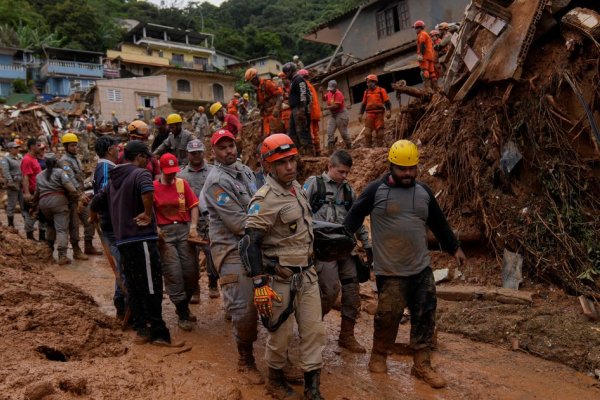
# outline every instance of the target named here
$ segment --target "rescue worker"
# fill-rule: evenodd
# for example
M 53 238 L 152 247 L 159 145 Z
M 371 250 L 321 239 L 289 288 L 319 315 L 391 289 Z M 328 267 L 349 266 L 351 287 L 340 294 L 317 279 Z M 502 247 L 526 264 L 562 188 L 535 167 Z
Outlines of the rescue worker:
M 369 364 L 369 371 L 382 374 L 387 371 L 386 361 L 388 352 L 395 341 L 404 308 L 408 305 L 411 321 L 410 347 L 414 350 L 412 374 L 428 383 L 433 389 L 446 386 L 446 380 L 431 367 L 431 356 L 435 327 L 436 305 L 436 293 L 427 241 L 426 228 L 430 229 L 445 251 L 454 255 L 460 265 L 466 258 L 431 189 L 424 184 L 416 181 L 419 153 L 416 145 L 408 140 L 399 140 L 392 145 L 389 152 L 390 172 L 382 178 L 370 183 L 357 200 L 343 222 L 349 232 L 356 232 L 362 224 L 366 216 L 370 214 L 374 259 L 374 270 L 378 291 L 378 303 L 374 323 L 373 347 Z M 452 266 L 451 275 L 455 272 Z
M 384 147 L 384 111 L 386 120 L 391 118 L 391 104 L 386 90 L 378 85 L 378 76 L 371 74 L 366 77 L 367 87 L 364 93 L 359 114 L 359 122 L 362 123 L 364 113 L 366 112 L 365 127 L 364 136 L 365 134 L 366 147 Z
M 7 143 L 8 153 L 0 162 L 2 170 L 2 175 L 4 179 L 7 192 L 7 203 L 6 210 L 8 226 L 14 229 L 14 212 L 17 204 L 19 204 L 20 209 L 23 210 L 24 206 L 23 201 L 23 192 L 21 191 L 22 181 L 21 163 L 22 159 L 21 155 L 19 154 L 20 148 L 14 141 Z
M 309 130 L 310 112 L 311 100 L 312 96 L 309 90 L 305 80 L 301 75 L 297 73 L 296 67 L 294 63 L 286 63 L 282 68 L 282 70 L 290 81 L 290 86 L 288 102 L 292 112 L 289 125 L 288 134 L 296 144 L 300 153 L 309 154 L 313 153 L 311 136 Z
M 240 117 L 240 121 L 245 122 L 249 121 L 248 120 L 248 115 L 250 107 L 249 97 L 248 93 L 244 93 L 244 94 L 240 100 L 238 106 L 239 113 Z
M 303 69 L 304 68 L 304 64 L 303 63 L 300 59 L 298 55 L 294 55 L 293 58 L 293 62 L 295 65 L 297 70 Z
M 191 187 L 195 195 L 199 198 L 208 176 L 213 166 L 205 162 L 204 156 L 205 154 L 205 147 L 202 141 L 197 139 L 188 143 L 187 147 L 188 157 L 188 165 L 183 168 L 176 176 L 187 181 Z M 219 298 L 218 282 L 218 278 L 210 251 L 210 244 L 200 246 L 205 256 L 208 279 L 209 298 Z M 208 222 L 205 215 L 199 215 L 197 226 L 198 236 L 203 237 L 208 237 Z M 199 304 L 199 289 L 191 297 L 190 304 Z M 196 259 L 198 258 L 196 253 Z
M 257 70 L 254 68 L 250 68 L 245 73 L 245 81 L 250 83 L 255 87 L 257 105 L 260 111 L 260 114 L 262 118 L 262 133 L 263 137 L 269 136 L 271 133 L 271 126 L 275 124 L 280 115 L 283 92 L 273 81 L 269 79 L 259 78 Z
M 55 244 L 56 244 L 58 252 L 58 264 L 63 265 L 70 264 L 71 260 L 67 257 L 67 253 L 69 224 L 69 202 L 77 203 L 80 193 L 74 186 L 70 177 L 59 165 L 54 153 L 48 153 L 45 155 L 46 169 L 36 176 L 36 187 L 33 202 L 44 216 L 47 232 L 47 243 L 50 249 L 50 255 L 51 259 Z
M 237 161 L 237 152 L 234 134 L 224 129 L 213 132 L 211 139 L 212 151 L 215 163 L 206 180 L 201 196 L 207 208 L 209 216 L 209 227 L 210 249 L 219 279 L 225 310 L 231 315 L 233 330 L 238 352 L 238 370 L 250 384 L 263 384 L 264 380 L 256 365 L 253 353 L 253 344 L 257 338 L 257 312 L 252 301 L 253 295 L 252 281 L 243 267 L 238 250 L 238 242 L 243 237 L 249 202 L 257 189 L 253 173 L 248 167 Z
M 38 149 L 38 144 L 36 140 L 31 138 L 26 141 L 27 151 L 21 162 L 22 185 L 23 199 L 24 206 L 21 212 L 25 222 L 24 226 L 27 239 L 34 240 L 34 236 L 33 234 L 35 223 L 35 219 L 31 217 L 29 210 L 31 206 L 32 197 L 35 192 L 36 184 L 36 177 L 42 170 L 37 159 Z
M 116 113 L 117 112 L 113 111 L 111 113 L 112 116 L 111 121 L 113 129 L 115 135 L 118 135 L 119 123 L 119 121 L 117 117 L 116 118 Z
M 149 133 L 148 125 L 144 121 L 138 120 L 133 120 L 127 127 L 129 139 L 130 141 L 137 140 L 141 141 L 146 144 L 147 144 Z M 157 157 L 153 156 L 149 158 L 146 168 L 151 172 L 153 179 L 160 174 L 160 169 Z M 119 164 L 123 162 L 124 153 L 122 151 L 119 156 Z
M 145 169 L 151 154 L 146 144 L 140 141 L 130 141 L 124 151 L 125 164 L 118 165 L 109 172 L 110 178 L 108 185 L 91 202 L 93 213 L 101 211 L 109 213 L 114 231 L 117 245 L 122 256 L 133 326 L 136 333 L 134 343 L 138 344 L 151 343 L 158 346 L 183 347 L 183 342 L 172 341 L 170 333 L 162 317 L 162 297 L 163 285 L 160 258 L 157 245 L 158 236 L 153 209 L 154 188 L 150 172 Z
M 324 95 L 322 100 L 326 102 L 326 108 L 331 112 L 331 117 L 328 122 L 327 129 L 327 148 L 329 152 L 329 155 L 333 154 L 335 147 L 335 131 L 338 130 L 345 144 L 347 149 L 351 149 L 352 145 L 351 139 L 348 132 L 349 116 L 345 104 L 345 99 L 343 94 L 337 87 L 337 82 L 334 80 L 330 80 L 327 87 L 327 91 Z
M 117 319 L 122 320 L 125 318 L 127 304 L 126 289 L 126 280 L 122 264 L 122 258 L 119 251 L 109 213 L 106 211 L 99 213 L 99 222 L 101 230 L 101 239 L 109 250 L 114 260 L 116 272 L 115 281 L 115 291 L 113 297 L 113 303 L 115 307 Z M 109 136 L 102 136 L 95 142 L 95 151 L 99 159 L 94 171 L 93 180 L 93 191 L 95 196 L 106 188 L 110 179 L 110 171 L 115 168 L 119 157 L 119 152 L 118 148 L 119 140 Z
M 236 92 L 233 97 L 227 105 L 227 114 L 233 115 L 239 118 L 238 107 L 241 96 L 240 94 Z
M 281 110 L 279 119 L 281 123 L 274 127 L 273 133 L 287 133 L 289 129 L 290 120 L 292 112 L 289 106 L 289 99 L 290 81 L 284 72 L 281 72 L 277 75 L 280 79 L 279 85 L 283 91 L 283 96 Z
M 190 311 L 189 304 L 193 293 L 197 290 L 199 274 L 198 260 L 193 245 L 188 242 L 188 238 L 194 238 L 198 236 L 197 230 L 198 214 L 198 199 L 191 188 L 187 181 L 175 177 L 180 170 L 177 159 L 173 154 L 165 153 L 160 158 L 161 175 L 154 183 L 154 210 L 159 231 L 159 249 L 161 256 L 161 263 L 165 287 L 171 301 L 175 305 L 179 328 L 186 331 L 191 331 L 196 318 Z
M 90 223 L 89 216 L 89 202 L 90 198 L 84 194 L 84 187 L 85 173 L 81 162 L 77 157 L 79 138 L 73 133 L 68 133 L 62 136 L 61 141 L 65 149 L 65 153 L 60 159 L 59 164 L 71 179 L 73 185 L 80 193 L 79 202 L 70 201 L 69 206 L 70 215 L 69 218 L 69 232 L 71 244 L 73 248 L 73 258 L 79 260 L 85 260 L 89 259 L 86 255 L 100 255 L 103 253 L 92 245 L 95 231 L 94 225 Z M 79 232 L 79 224 L 80 220 L 84 227 L 84 251 L 82 252 L 79 246 L 80 233 Z
M 439 31 L 434 29 L 435 30 L 431 30 L 429 34 L 432 40 L 434 57 L 433 58 L 435 73 L 435 79 L 438 80 L 442 75 L 442 70 L 439 61 L 440 58 L 443 54 L 440 53 L 441 49 L 440 45 L 441 41 L 441 35 Z
M 199 106 L 197 112 L 194 116 L 192 122 L 192 126 L 194 130 L 194 133 L 197 139 L 202 140 L 208 134 L 209 122 L 203 106 Z
M 190 141 L 194 140 L 194 136 L 188 131 L 182 127 L 183 121 L 180 115 L 176 113 L 168 115 L 166 121 L 170 131 L 169 137 L 152 153 L 156 156 L 160 156 L 168 151 L 177 157 L 179 165 L 187 165 L 187 145 Z
M 313 149 L 316 156 L 321 156 L 320 141 L 320 128 L 319 126 L 322 115 L 321 108 L 319 100 L 318 102 L 319 97 L 315 88 L 312 84 L 308 79 L 309 72 L 305 69 L 298 70 L 298 72 L 305 80 L 309 90 L 310 90 L 312 100 L 310 108 L 310 132 L 313 145 Z
M 237 142 L 241 140 L 242 126 L 237 116 L 233 114 L 225 113 L 225 110 L 223 106 L 220 102 L 216 102 L 210 106 L 210 110 L 211 114 L 220 122 L 221 129 L 225 129 L 232 133 L 236 138 Z
M 425 24 L 423 20 L 418 20 L 413 25 L 417 35 L 417 59 L 419 63 L 419 66 L 425 89 L 437 89 L 437 78 L 435 75 L 435 71 L 433 47 L 433 43 L 430 36 L 425 30 Z
M 276 398 L 282 399 L 294 396 L 294 391 L 287 383 L 283 372 L 293 332 L 293 320 L 287 317 L 295 316 L 300 338 L 300 366 L 304 373 L 304 399 L 321 399 L 320 388 L 320 374 L 323 363 L 322 354 L 326 341 L 324 324 L 322 318 L 318 279 L 312 260 L 313 245 L 312 216 L 306 196 L 296 179 L 298 150 L 290 137 L 284 134 L 273 134 L 263 141 L 261 152 L 265 167 L 269 174 L 264 185 L 253 197 L 249 207 L 244 239 L 240 242 L 240 255 L 250 270 L 254 287 L 254 303 L 268 332 L 266 347 L 266 359 L 269 369 L 267 391 Z M 265 269 L 263 259 L 269 267 Z M 278 303 L 274 308 L 273 299 Z
M 438 52 L 439 58 L 439 62 L 443 72 L 446 70 L 446 64 L 450 61 L 446 58 L 453 46 L 451 41 L 452 37 L 452 33 L 449 25 L 447 22 L 443 22 L 438 25 L 438 29 L 440 33 L 440 39 L 441 39 L 439 43 L 434 43 L 434 49 Z M 456 28 L 454 25 L 453 27 L 455 30 Z
M 160 146 L 168 136 L 169 132 L 167 128 L 166 119 L 162 117 L 157 116 L 154 120 L 155 131 L 154 132 L 154 138 L 151 147 L 151 151 L 153 151 Z
M 91 141 L 92 136 L 95 136 L 94 131 L 93 133 L 94 127 L 92 124 L 86 124 L 84 129 L 81 129 L 79 136 L 80 138 L 79 147 L 82 153 L 82 162 L 85 164 L 91 162 L 89 147 L 90 139 Z
M 354 335 L 354 329 L 360 310 L 360 288 L 358 278 L 356 261 L 353 256 L 344 260 L 327 262 L 317 261 L 316 269 L 319 275 L 319 284 L 321 291 L 322 311 L 325 316 L 331 309 L 336 301 L 341 288 L 341 328 L 338 341 L 339 346 L 356 353 L 365 353 L 366 349 L 357 341 Z M 343 150 L 337 150 L 330 158 L 327 171 L 320 176 L 312 176 L 307 179 L 303 187 L 310 204 L 314 219 L 327 222 L 342 224 L 355 199 L 354 193 L 347 180 L 352 167 L 353 160 L 350 154 Z M 372 261 L 372 250 L 368 232 L 363 225 L 359 230 L 357 235 L 366 251 L 368 263 Z

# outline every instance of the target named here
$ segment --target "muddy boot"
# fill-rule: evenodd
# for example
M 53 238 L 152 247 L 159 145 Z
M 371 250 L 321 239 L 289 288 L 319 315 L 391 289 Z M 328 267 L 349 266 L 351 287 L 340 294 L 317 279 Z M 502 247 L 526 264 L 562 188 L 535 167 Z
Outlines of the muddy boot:
M 298 399 L 300 398 L 297 393 L 295 393 L 292 387 L 287 383 L 283 374 L 283 370 L 271 368 L 269 367 L 268 381 L 265 388 L 268 394 L 269 394 L 276 399 Z
M 33 231 L 29 231 L 31 232 L 26 232 L 26 238 L 29 240 L 35 241 L 34 236 Z
M 305 386 L 304 391 L 304 399 L 311 400 L 322 400 L 323 398 L 320 392 L 320 377 L 321 369 L 317 369 L 304 373 Z
M 387 366 L 386 362 L 387 358 L 387 354 L 382 354 L 377 352 L 373 350 L 369 362 L 368 367 L 370 372 L 375 373 L 387 373 Z
M 413 357 L 414 363 L 411 372 L 412 375 L 428 383 L 431 387 L 436 389 L 445 387 L 447 383 L 443 377 L 432 368 L 431 363 L 431 351 L 428 349 L 421 349 L 416 351 Z
M 179 328 L 185 331 L 191 331 L 193 328 L 193 324 L 189 317 L 190 316 L 189 307 L 187 301 L 184 301 L 176 305 L 176 313 L 178 316 L 178 324 Z
M 246 380 L 248 384 L 255 385 L 261 385 L 265 383 L 264 379 L 260 372 L 257 368 L 253 354 L 253 347 L 252 343 L 249 344 L 237 343 L 239 357 L 238 360 L 238 372 L 243 375 Z
M 288 358 L 287 364 L 283 367 L 283 372 L 285 379 L 288 383 L 295 384 L 299 384 L 303 383 L 304 379 L 304 374 L 301 369 L 292 364 Z
M 66 265 L 71 264 L 71 260 L 65 255 L 67 254 L 59 254 L 58 257 L 58 265 Z
M 85 242 L 84 249 L 84 253 L 88 255 L 101 255 L 103 254 L 102 251 L 95 248 L 94 248 L 93 244 L 91 240 L 86 240 Z
M 218 287 L 209 287 L 209 298 L 214 299 L 219 298 L 220 296 Z
M 78 260 L 89 260 L 89 257 L 83 253 L 83 252 L 79 246 L 79 244 L 75 242 L 76 243 L 72 243 L 73 253 L 73 259 Z
M 354 331 L 355 321 L 349 318 L 342 317 L 341 326 L 338 342 L 339 346 L 348 350 L 354 353 L 366 353 L 366 349 L 357 341 L 354 335 Z
M 8 227 L 12 227 L 12 228 L 16 227 L 14 225 L 14 216 L 7 216 L 8 226 Z

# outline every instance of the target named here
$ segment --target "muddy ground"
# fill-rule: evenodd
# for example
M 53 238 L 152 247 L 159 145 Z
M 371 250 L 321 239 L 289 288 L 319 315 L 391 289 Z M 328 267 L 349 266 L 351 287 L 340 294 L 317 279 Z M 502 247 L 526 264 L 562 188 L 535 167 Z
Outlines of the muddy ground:
M 174 308 L 167 298 L 164 302 L 164 316 L 173 335 L 186 341 L 190 351 L 179 354 L 170 349 L 133 345 L 131 332 L 123 332 L 113 319 L 112 297 L 113 283 L 112 272 L 103 257 L 94 257 L 89 261 L 61 267 L 43 262 L 44 249 L 41 245 L 34 247 L 0 227 L 2 252 L 0 256 L 0 350 L 3 355 L 3 367 L 0 373 L 0 399 L 119 399 L 124 398 L 147 399 L 169 398 L 186 399 L 261 399 L 265 396 L 262 386 L 248 386 L 236 372 L 236 352 L 229 324 L 224 320 L 221 299 L 209 299 L 204 289 L 201 304 L 191 306 L 199 321 L 191 333 L 177 329 Z M 337 346 L 336 338 L 339 331 L 339 312 L 333 311 L 325 317 L 328 335 L 322 384 L 326 399 L 588 399 L 600 397 L 597 380 L 562 364 L 545 360 L 520 351 L 510 351 L 506 339 L 516 332 L 523 338 L 531 338 L 529 349 L 539 353 L 550 322 L 569 331 L 560 336 L 551 336 L 559 355 L 572 354 L 572 364 L 564 357 L 560 360 L 586 372 L 587 366 L 578 352 L 593 344 L 581 332 L 592 331 L 596 341 L 600 334 L 596 327 L 580 318 L 573 299 L 556 292 L 546 298 L 540 294 L 533 307 L 507 306 L 489 303 L 460 303 L 440 302 L 439 327 L 439 346 L 433 361 L 449 379 L 449 387 L 436 392 L 410 376 L 410 356 L 391 355 L 389 360 L 390 372 L 386 375 L 374 375 L 367 372 L 368 355 L 351 354 Z M 358 324 L 357 337 L 370 349 L 373 317 L 363 310 Z M 259 370 L 267 372 L 263 357 L 265 332 L 261 329 L 256 348 Z M 371 281 L 363 284 L 366 309 L 373 294 Z M 407 341 L 408 325 L 403 325 L 397 341 Z M 450 260 L 436 256 L 436 264 L 442 266 Z M 562 316 L 573 321 L 567 326 Z M 207 288 L 204 275 L 201 288 Z

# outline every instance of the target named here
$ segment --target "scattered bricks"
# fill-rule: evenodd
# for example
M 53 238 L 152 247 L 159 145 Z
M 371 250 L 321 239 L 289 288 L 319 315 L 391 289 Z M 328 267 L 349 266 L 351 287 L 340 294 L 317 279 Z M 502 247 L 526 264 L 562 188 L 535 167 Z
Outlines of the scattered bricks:
M 594 321 L 598 320 L 598 313 L 594 303 L 592 302 L 583 295 L 582 295 L 578 297 L 583 313 L 589 320 Z

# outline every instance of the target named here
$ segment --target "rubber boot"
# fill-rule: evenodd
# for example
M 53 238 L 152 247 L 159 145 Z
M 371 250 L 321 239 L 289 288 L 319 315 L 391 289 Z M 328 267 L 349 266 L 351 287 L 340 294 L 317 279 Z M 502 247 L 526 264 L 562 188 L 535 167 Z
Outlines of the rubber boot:
M 191 331 L 193 328 L 193 324 L 191 320 L 190 322 L 189 315 L 189 307 L 187 301 L 184 301 L 176 305 L 176 313 L 178 316 L 178 324 L 179 328 L 185 331 Z
M 219 298 L 220 296 L 219 292 L 219 288 L 216 286 L 214 287 L 209 287 L 209 298 L 214 299 Z
M 341 326 L 338 342 L 340 347 L 344 348 L 354 353 L 366 353 L 366 349 L 355 339 L 354 333 L 355 321 L 351 319 L 346 317 L 342 317 Z
M 65 255 L 67 254 L 59 254 L 58 257 L 58 265 L 66 265 L 71 264 L 72 261 Z
M 323 398 L 320 392 L 320 377 L 321 369 L 317 369 L 304 373 L 305 386 L 304 391 L 304 399 L 311 400 L 322 400 Z
M 257 368 L 253 354 L 253 347 L 252 343 L 248 344 L 242 343 L 237 343 L 239 357 L 238 360 L 238 372 L 242 374 L 246 380 L 248 384 L 255 385 L 261 385 L 265 383 L 263 376 Z
M 14 228 L 14 216 L 7 216 L 8 223 L 8 227 L 10 227 Z
M 371 355 L 368 366 L 370 372 L 375 373 L 387 373 L 387 354 L 379 353 L 372 349 Z
M 93 244 L 91 240 L 85 240 L 84 251 L 85 254 L 90 255 L 101 255 L 103 254 L 102 251 L 95 248 L 94 248 Z
M 274 397 L 276 399 L 298 399 L 300 398 L 297 393 L 295 393 L 293 389 L 286 381 L 283 372 L 284 370 L 271 368 L 269 367 L 268 381 L 265 388 L 266 388 L 267 393 Z
M 41 228 L 39 228 L 38 231 L 38 241 L 42 242 L 46 240 L 45 237 L 45 230 Z
M 304 380 L 304 374 L 300 368 L 292 364 L 288 357 L 287 362 L 283 369 L 283 373 L 286 381 L 292 384 L 302 384 Z
M 26 232 L 26 238 L 29 240 L 35 240 L 34 237 L 33 231 L 29 231 L 31 232 Z
M 418 349 L 413 356 L 414 364 L 411 371 L 412 375 L 428 383 L 431 387 L 436 389 L 445 387 L 447 384 L 444 378 L 431 367 L 431 353 L 430 349 Z
M 78 243 L 74 242 L 76 243 L 72 243 L 73 251 L 73 258 L 76 260 L 89 260 L 89 257 L 83 253 Z

